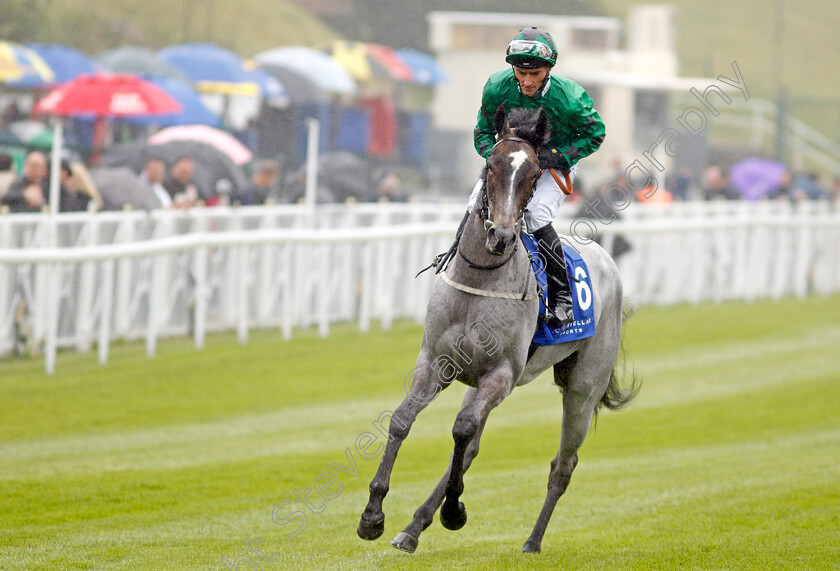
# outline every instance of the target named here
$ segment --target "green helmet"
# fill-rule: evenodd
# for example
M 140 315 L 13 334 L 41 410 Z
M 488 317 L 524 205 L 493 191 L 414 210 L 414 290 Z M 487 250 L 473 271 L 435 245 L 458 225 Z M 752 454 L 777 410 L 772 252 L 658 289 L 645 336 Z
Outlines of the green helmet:
M 554 41 L 550 34 L 541 29 L 534 27 L 522 29 L 511 41 L 507 48 L 505 61 L 513 66 L 528 69 L 546 66 L 552 67 L 556 64 L 557 52 Z

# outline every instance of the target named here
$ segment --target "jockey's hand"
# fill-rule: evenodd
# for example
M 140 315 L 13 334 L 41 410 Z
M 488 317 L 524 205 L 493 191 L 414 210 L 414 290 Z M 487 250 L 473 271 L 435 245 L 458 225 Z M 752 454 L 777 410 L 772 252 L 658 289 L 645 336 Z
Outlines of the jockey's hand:
M 540 169 L 558 169 L 568 173 L 570 168 L 567 160 L 565 156 L 554 148 L 542 147 L 538 153 L 539 162 Z

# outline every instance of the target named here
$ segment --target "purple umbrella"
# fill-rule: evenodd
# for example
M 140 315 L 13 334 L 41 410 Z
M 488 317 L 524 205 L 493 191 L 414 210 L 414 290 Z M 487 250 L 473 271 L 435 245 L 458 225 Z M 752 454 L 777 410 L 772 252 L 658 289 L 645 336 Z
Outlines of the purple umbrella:
M 787 169 L 783 164 L 763 159 L 747 159 L 733 166 L 730 171 L 730 180 L 746 200 L 755 201 L 778 189 L 782 182 Z

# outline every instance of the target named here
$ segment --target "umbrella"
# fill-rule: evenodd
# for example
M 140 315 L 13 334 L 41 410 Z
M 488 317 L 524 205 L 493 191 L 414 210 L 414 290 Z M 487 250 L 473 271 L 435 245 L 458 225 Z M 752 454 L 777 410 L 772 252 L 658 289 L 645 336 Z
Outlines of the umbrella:
M 135 46 L 125 46 L 101 53 L 95 57 L 102 66 L 115 73 L 128 73 L 147 76 L 166 77 L 189 83 L 189 79 L 175 67 L 164 61 L 154 52 L 146 48 Z
M 753 158 L 745 160 L 734 165 L 730 170 L 730 179 L 732 183 L 741 193 L 746 200 L 757 200 L 771 193 L 781 185 L 787 169 L 783 164 L 774 161 Z
M 188 43 L 164 48 L 158 52 L 158 56 L 164 61 L 178 69 L 194 83 L 199 91 L 212 93 L 251 95 L 261 95 L 261 90 L 258 81 L 248 74 L 242 59 L 235 53 L 211 43 Z
M 253 160 L 253 153 L 233 136 L 219 129 L 203 125 L 183 125 L 166 128 L 148 138 L 149 144 L 160 144 L 175 140 L 189 140 L 207 143 L 231 158 L 238 165 L 243 165 Z
M 271 66 L 271 68 L 284 68 L 308 79 L 325 92 L 340 94 L 354 94 L 359 90 L 356 83 L 346 70 L 328 55 L 320 51 L 304 47 L 284 47 L 261 52 L 252 59 L 262 66 Z
M 221 119 L 207 107 L 192 87 L 188 84 L 176 79 L 165 77 L 147 77 L 146 79 L 167 93 L 181 105 L 182 111 L 178 113 L 155 116 L 125 118 L 126 122 L 137 124 L 147 124 L 151 123 L 162 126 L 201 124 L 216 127 L 221 126 Z
M 174 140 L 166 143 L 154 145 L 144 141 L 124 144 L 112 148 L 102 158 L 102 166 L 121 166 L 128 167 L 139 173 L 149 158 L 158 158 L 164 161 L 169 168 L 179 157 L 188 156 L 193 158 L 195 165 L 193 181 L 201 197 L 206 199 L 216 195 L 217 185 L 226 180 L 230 183 L 232 193 L 242 192 L 249 182 L 237 165 L 226 155 L 209 144 L 195 141 Z
M 322 89 L 318 84 L 309 77 L 291 69 L 267 64 L 262 64 L 263 69 L 276 78 L 282 83 L 285 88 L 289 98 L 292 103 L 298 104 L 310 102 L 324 102 L 327 98 L 327 92 Z
M 149 186 L 132 169 L 125 167 L 100 167 L 91 169 L 90 175 L 103 200 L 103 210 L 121 210 L 126 204 L 138 209 L 149 210 L 162 207 L 160 201 Z
M 371 190 L 371 175 L 368 163 L 357 155 L 348 151 L 335 151 L 322 154 L 319 158 L 318 165 L 318 177 L 319 191 L 323 196 L 318 198 L 318 202 L 333 201 L 342 202 L 350 196 L 362 201 L 373 200 L 375 197 Z M 289 175 L 290 201 L 295 202 L 304 195 L 304 184 L 307 165 L 303 165 L 295 172 Z
M 330 46 L 329 51 L 335 61 L 341 65 L 356 81 L 365 82 L 377 79 L 408 82 L 413 81 L 413 75 L 410 68 L 391 49 L 379 44 L 371 44 L 349 41 L 336 41 Z
M 391 48 L 381 44 L 371 43 L 364 44 L 369 57 L 378 62 L 388 73 L 392 80 L 404 82 L 414 82 L 414 75 L 411 67 Z
M 0 42 L 0 82 L 8 86 L 27 89 L 45 85 L 54 82 L 54 73 L 43 59 L 33 50 L 23 45 L 11 42 Z
M 397 50 L 397 54 L 411 69 L 413 73 L 415 83 L 423 85 L 434 85 L 444 83 L 448 81 L 448 79 L 434 57 L 425 53 L 408 48 Z
M 52 146 L 53 136 L 52 130 L 45 124 L 41 122 L 32 120 L 24 120 L 11 123 L 0 133 L 0 144 L 13 145 L 22 145 L 31 147 L 48 148 Z
M 33 112 L 62 116 L 78 114 L 92 115 L 97 118 L 95 133 L 102 133 L 102 122 L 105 117 L 123 117 L 181 112 L 181 106 L 160 88 L 135 76 L 114 74 L 115 75 L 103 75 L 83 75 L 52 90 L 34 106 Z M 50 188 L 50 212 L 58 213 L 58 174 L 62 143 L 62 125 L 60 121 L 56 122 Z
M 81 52 L 69 46 L 60 44 L 29 43 L 25 45 L 35 51 L 53 71 L 55 83 L 60 84 L 75 79 L 78 75 L 100 72 L 100 67 Z
M 151 83 L 135 76 L 116 74 L 82 75 L 74 80 L 61 85 L 53 89 L 35 105 L 33 112 L 64 116 L 75 115 L 93 115 L 97 117 L 125 117 L 141 115 L 154 115 L 181 112 L 181 106 L 165 92 Z

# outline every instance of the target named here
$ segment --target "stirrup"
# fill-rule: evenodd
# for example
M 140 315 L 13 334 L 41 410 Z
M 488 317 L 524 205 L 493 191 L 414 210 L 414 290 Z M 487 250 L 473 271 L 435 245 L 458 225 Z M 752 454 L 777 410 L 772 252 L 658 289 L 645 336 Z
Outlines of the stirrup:
M 550 327 L 559 327 L 559 326 L 574 322 L 574 317 L 572 309 L 567 310 L 561 306 L 556 306 L 551 309 L 547 309 L 543 318 L 544 322 Z M 563 311 L 562 317 L 557 315 L 557 310 L 559 309 Z

